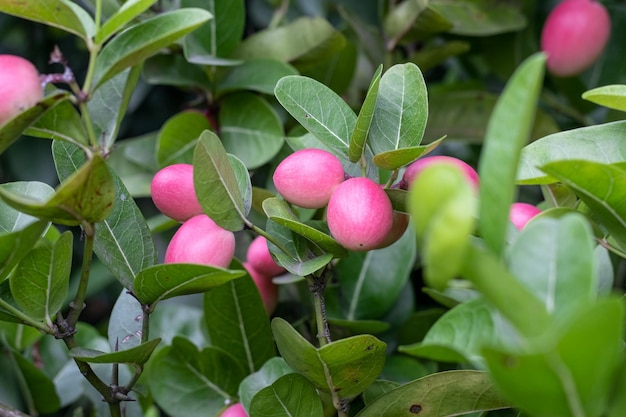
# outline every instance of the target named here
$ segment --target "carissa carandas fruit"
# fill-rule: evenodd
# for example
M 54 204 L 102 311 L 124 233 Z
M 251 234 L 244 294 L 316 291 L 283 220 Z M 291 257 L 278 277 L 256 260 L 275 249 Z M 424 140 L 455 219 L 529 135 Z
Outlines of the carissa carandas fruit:
M 276 189 L 285 200 L 291 203 L 304 208 L 321 208 L 326 206 L 333 191 L 345 178 L 342 164 L 336 156 L 329 152 L 319 149 L 310 148 L 296 151 L 280 162 L 273 175 L 273 181 Z
M 253 280 L 258 290 L 266 310 L 270 315 L 273 313 L 277 305 L 278 299 L 278 293 L 279 289 L 277 285 L 272 281 L 272 277 L 265 275 L 246 262 L 242 264 Z
M 4 124 L 18 114 L 33 106 L 43 98 L 43 92 L 38 71 L 31 62 L 21 57 L 13 55 L 0 55 L 0 125 Z
M 152 199 L 156 207 L 165 215 L 180 222 L 183 222 L 195 216 L 203 213 L 201 206 L 197 198 L 194 187 L 193 174 L 193 166 L 190 164 L 174 164 L 165 167 L 158 171 L 154 176 L 151 183 L 151 193 Z
M 233 258 L 235 250 L 235 238 L 233 233 L 220 227 L 210 218 L 204 214 L 193 217 L 182 224 L 173 236 L 168 245 L 166 250 L 164 263 L 187 263 L 200 264 L 225 268 L 229 266 Z
M 544 25 L 541 36 L 541 48 L 547 55 L 547 70 L 555 75 L 564 77 L 578 74 L 593 64 L 598 58 L 609 40 L 611 29 L 611 21 L 608 13 L 602 4 L 593 0 L 564 0 L 555 7 L 549 15 Z
M 346 180 L 337 187 L 330 197 L 327 210 L 327 220 L 330 233 L 345 248 L 355 251 L 365 251 L 378 248 L 384 242 L 390 231 L 393 223 L 393 211 L 391 203 L 387 195 L 380 185 L 365 177 L 357 177 Z
M 257 236 L 248 247 L 246 255 L 246 262 L 258 272 L 265 276 L 272 277 L 284 273 L 285 269 L 276 263 L 272 257 L 268 248 L 267 241 L 264 236 Z
M 441 155 L 429 156 L 418 159 L 409 165 L 404 172 L 401 187 L 407 190 L 418 175 L 423 169 L 432 164 L 443 163 L 447 163 L 456 166 L 462 170 L 465 176 L 477 191 L 478 190 L 479 180 L 478 174 L 474 168 L 462 160 L 450 156 Z
M 510 209 L 509 218 L 510 220 L 518 230 L 522 230 L 530 220 L 536 216 L 541 213 L 541 210 L 532 204 L 518 202 L 512 204 Z

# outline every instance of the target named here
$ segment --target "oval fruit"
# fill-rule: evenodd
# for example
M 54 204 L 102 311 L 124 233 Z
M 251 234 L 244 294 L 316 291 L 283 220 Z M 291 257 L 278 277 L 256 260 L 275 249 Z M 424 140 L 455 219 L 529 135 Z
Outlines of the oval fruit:
M 277 306 L 278 298 L 278 286 L 272 282 L 272 277 L 265 275 L 258 271 L 248 263 L 244 263 L 243 265 L 255 283 L 258 289 L 266 311 L 271 315 Z
M 43 92 L 38 71 L 31 62 L 21 57 L 13 55 L 0 55 L 0 98 L 0 125 L 2 125 L 23 111 L 33 106 L 43 98 Z
M 429 156 L 421 158 L 410 164 L 404 172 L 402 188 L 408 189 L 408 188 L 413 182 L 419 173 L 423 171 L 426 167 L 436 163 L 449 163 L 461 169 L 468 180 L 474 187 L 477 191 L 479 182 L 479 176 L 475 169 L 465 162 L 457 158 L 441 155 Z
M 264 236 L 257 236 L 251 243 L 247 250 L 246 259 L 247 263 L 257 271 L 266 276 L 273 277 L 282 273 L 286 270 L 283 267 L 277 264 L 272 257 L 268 248 L 267 241 Z
M 246 412 L 241 403 L 235 403 L 227 408 L 221 413 L 219 417 L 248 417 L 247 413 Z
M 183 222 L 195 216 L 204 213 L 196 196 L 193 179 L 193 165 L 189 164 L 174 164 L 163 168 L 156 173 L 153 178 L 151 184 L 151 191 L 152 199 L 156 207 L 165 215 L 180 222 Z
M 518 230 L 522 230 L 525 226 L 532 218 L 541 213 L 540 209 L 533 205 L 525 203 L 516 203 L 512 203 L 509 216 L 510 220 Z

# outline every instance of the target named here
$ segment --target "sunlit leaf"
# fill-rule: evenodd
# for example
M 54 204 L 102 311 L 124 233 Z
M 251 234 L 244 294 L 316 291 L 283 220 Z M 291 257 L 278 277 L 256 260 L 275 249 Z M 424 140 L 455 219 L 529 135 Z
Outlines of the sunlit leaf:
M 586 92 L 581 96 L 585 99 L 600 105 L 610 108 L 622 111 L 626 111 L 626 85 L 620 85 L 609 85 L 595 88 Z
M 107 20 L 99 29 L 96 34 L 94 40 L 97 43 L 103 43 L 110 37 L 123 28 L 126 24 L 146 10 L 156 2 L 156 0 L 132 0 L 124 2 L 120 8 L 112 15 Z

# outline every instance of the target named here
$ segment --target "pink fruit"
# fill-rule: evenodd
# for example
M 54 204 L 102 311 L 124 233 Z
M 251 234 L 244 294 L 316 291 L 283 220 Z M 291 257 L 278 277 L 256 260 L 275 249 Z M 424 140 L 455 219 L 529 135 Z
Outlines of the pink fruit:
M 257 271 L 266 276 L 273 277 L 284 272 L 285 270 L 281 265 L 276 264 L 269 251 L 266 238 L 262 236 L 257 236 L 252 242 L 248 248 L 246 258 L 247 263 Z
M 196 196 L 193 179 L 193 166 L 190 164 L 174 164 L 163 168 L 156 173 L 151 183 L 151 191 L 152 199 L 156 207 L 164 214 L 171 218 L 181 222 L 184 222 L 192 217 L 204 213 Z
M 271 315 L 277 306 L 278 294 L 278 286 L 272 282 L 272 277 L 263 274 L 256 270 L 248 263 L 244 263 L 243 265 L 257 286 L 265 308 L 267 312 Z
M 326 206 L 333 191 L 345 178 L 343 168 L 337 157 L 324 150 L 310 148 L 296 151 L 280 162 L 275 171 L 273 177 L 274 184 L 277 190 L 288 202 L 304 208 L 321 208 Z
M 609 15 L 603 5 L 596 1 L 590 0 L 564 0 L 555 7 L 549 15 L 543 27 L 541 38 L 541 48 L 547 55 L 547 69 L 556 76 L 570 76 L 580 73 L 594 63 L 601 54 L 609 39 L 611 28 L 611 23 Z
M 510 220 L 515 226 L 518 230 L 522 230 L 525 226 L 530 220 L 542 211 L 535 206 L 530 204 L 524 203 L 513 203 L 510 210 Z
M 43 92 L 38 71 L 31 62 L 21 57 L 12 55 L 0 55 L 0 125 L 2 125 L 23 111 L 33 106 L 43 98 Z
M 247 413 L 243 407 L 239 402 L 228 407 L 225 411 L 220 414 L 220 417 L 248 417 Z
M 404 172 L 403 177 L 404 188 L 408 188 L 420 172 L 426 167 L 435 163 L 448 163 L 456 166 L 462 169 L 466 177 L 475 188 L 476 190 L 478 189 L 479 179 L 477 172 L 468 164 L 457 158 L 442 155 L 440 156 L 429 156 L 421 158 L 410 164 Z
M 216 225 L 214 221 L 205 215 L 198 215 L 186 221 L 181 225 L 172 238 L 169 243 L 166 250 L 164 263 L 188 263 L 201 264 L 225 268 L 228 267 L 234 255 L 235 247 L 235 241 L 234 234 Z
M 393 221 L 391 229 L 387 235 L 382 243 L 377 248 L 379 249 L 387 247 L 394 243 L 402 237 L 408 226 L 409 220 L 409 215 L 401 212 L 393 211 Z
M 331 234 L 339 243 L 348 249 L 356 251 L 364 251 L 374 249 L 380 246 L 384 241 L 391 229 L 393 221 L 393 212 L 390 200 L 384 190 L 377 184 L 368 178 L 356 177 L 347 180 L 338 186 L 332 194 L 328 204 L 327 215 L 328 226 Z

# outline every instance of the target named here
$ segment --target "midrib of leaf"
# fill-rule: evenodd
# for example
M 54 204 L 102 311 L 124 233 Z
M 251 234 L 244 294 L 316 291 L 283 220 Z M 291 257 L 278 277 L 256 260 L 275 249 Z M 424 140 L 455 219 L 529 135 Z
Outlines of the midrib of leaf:
M 311 120 L 315 121 L 318 125 L 322 127 L 334 137 L 342 144 L 346 146 L 350 145 L 346 142 L 333 131 L 325 124 L 317 118 L 306 109 L 297 102 L 294 99 L 290 94 L 288 96 L 296 106 L 304 112 Z M 318 99 L 318 104 L 322 105 L 321 104 Z M 345 123 L 345 116 L 344 121 Z
M 214 17 L 210 19 L 208 23 L 211 29 L 211 56 L 217 56 L 217 29 L 215 7 L 215 0 L 210 0 L 208 6 L 211 13 Z
M 577 183 L 566 178 L 560 179 L 566 184 L 572 187 L 582 194 L 586 196 L 607 210 L 618 222 L 626 231 L 626 223 L 621 217 L 618 213 L 616 213 L 614 209 L 603 200 L 591 193 L 587 192 L 587 190 L 579 186 Z
M 100 223 L 105 226 L 112 239 L 113 243 L 117 246 L 119 254 L 120 252 L 124 262 L 128 269 L 131 273 L 131 282 L 132 284 L 132 279 L 136 274 L 133 268 L 131 263 L 126 255 L 125 251 L 123 249 L 120 245 L 118 240 L 113 232 L 113 229 L 111 228 L 109 220 L 106 219 Z
M 573 378 L 569 370 L 557 353 L 551 353 L 546 355 L 547 362 L 555 373 L 561 383 L 566 395 L 568 405 L 573 417 L 587 417 L 582 404 Z
M 349 311 L 347 317 L 348 320 L 355 320 L 355 312 L 359 302 L 360 298 L 360 294 L 367 274 L 367 270 L 371 261 L 371 252 L 368 252 L 363 263 L 362 267 L 357 280 L 357 284 L 354 291 L 350 305 Z
M 225 398 L 230 398 L 229 394 L 225 392 L 218 386 L 197 370 L 197 369 L 190 365 L 189 361 L 184 360 L 185 366 L 189 370 L 212 390 Z
M 275 397 L 286 414 L 287 417 L 296 417 L 298 416 L 294 416 L 288 409 L 286 405 L 282 400 L 279 394 L 276 390 L 272 384 L 272 393 L 273 391 Z
M 45 321 L 51 326 L 52 322 L 50 311 L 50 305 L 52 288 L 52 280 L 54 263 L 55 255 L 55 247 L 53 246 L 50 253 L 51 254 L 50 258 L 51 262 L 49 263 L 48 272 L 46 279 L 46 295 L 44 303 L 45 313 Z
M 177 152 L 172 153 L 165 161 L 165 165 L 170 165 L 172 160 L 173 161 L 185 154 L 185 153 L 191 149 L 195 148 L 195 147 L 197 143 L 197 139 L 187 143 L 187 144 L 179 148 Z
M 405 96 L 406 88 L 405 77 L 402 77 L 402 88 L 400 108 L 398 125 L 394 147 L 394 149 L 399 149 L 400 145 L 400 142 L 402 127 L 404 108 Z
M 244 349 L 250 373 L 255 372 L 254 362 L 252 356 L 246 330 L 244 321 L 239 302 L 239 298 L 237 294 L 235 286 L 233 282 L 230 282 L 231 291 L 235 304 L 237 315 L 237 319 L 239 324 L 239 328 Z
M 212 164 L 215 167 L 218 174 L 218 178 L 223 187 L 226 191 L 229 198 L 240 217 L 246 223 L 246 217 L 237 203 L 235 196 L 221 174 L 220 166 L 214 158 L 213 154 L 208 150 L 204 144 L 203 145 L 205 148 L 205 152 L 209 157 Z

